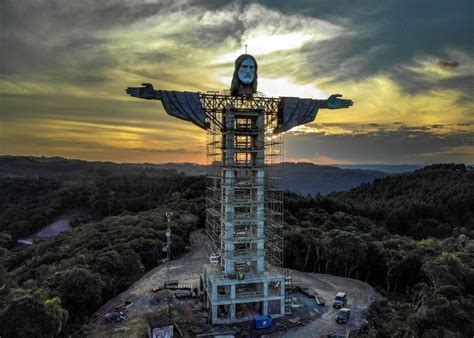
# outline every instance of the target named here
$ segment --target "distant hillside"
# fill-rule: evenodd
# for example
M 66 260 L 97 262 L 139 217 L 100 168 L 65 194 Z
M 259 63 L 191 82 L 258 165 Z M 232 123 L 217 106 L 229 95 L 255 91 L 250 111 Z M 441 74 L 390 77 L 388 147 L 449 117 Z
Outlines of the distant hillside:
M 349 190 L 363 183 L 367 183 L 379 178 L 385 177 L 387 174 L 374 170 L 348 169 L 342 169 L 335 166 L 325 166 L 302 162 L 298 163 L 285 162 L 282 167 L 283 175 L 282 185 L 283 189 L 303 195 L 311 194 L 312 195 L 320 194 L 324 195 L 332 192 Z M 176 170 L 188 175 L 204 175 L 207 170 L 207 166 L 188 163 L 169 163 L 165 164 L 159 164 L 155 167 L 171 170 Z
M 59 157 L 45 157 L 23 156 L 0 156 L 0 176 L 7 177 L 49 177 L 68 176 L 87 175 L 91 172 L 95 172 L 106 171 L 118 173 L 138 173 L 142 170 L 148 174 L 169 175 L 179 174 L 177 170 L 159 167 L 153 164 L 121 164 L 110 162 L 86 161 L 74 159 L 67 159 Z
M 283 168 L 283 187 L 284 189 L 304 195 L 310 194 L 315 195 L 319 193 L 323 195 L 333 192 L 340 191 L 347 191 L 363 183 L 372 182 L 374 179 L 386 177 L 386 174 L 373 170 L 347 169 L 343 169 L 331 166 L 323 166 L 310 163 L 284 163 Z
M 392 233 L 411 236 L 415 238 L 425 238 L 429 236 L 442 237 L 452 234 L 454 228 L 466 227 L 474 230 L 474 171 L 462 164 L 434 164 L 405 175 L 395 175 L 376 180 L 370 184 L 364 184 L 347 192 L 333 193 L 328 197 L 335 200 L 339 206 L 354 214 L 366 216 L 376 220 L 381 220 L 385 222 L 388 230 Z
M 335 164 L 336 167 L 344 169 L 352 169 L 373 170 L 378 171 L 386 173 L 404 173 L 411 172 L 424 167 L 424 165 L 412 165 L 402 164 L 398 165 L 380 164 Z
M 0 156 L 0 176 L 17 177 L 62 176 L 72 176 L 83 175 L 91 171 L 104 170 L 122 173 L 136 173 L 144 170 L 147 174 L 166 175 L 173 175 L 181 172 L 187 175 L 206 175 L 208 166 L 191 163 L 141 164 L 120 164 L 109 162 L 90 162 L 79 160 L 71 160 L 58 157 L 49 158 L 43 157 Z M 349 190 L 363 183 L 371 182 L 375 179 L 384 177 L 387 175 L 376 170 L 344 169 L 333 166 L 323 166 L 310 163 L 283 163 L 283 189 L 303 195 L 327 194 L 332 192 Z
M 402 175 L 393 175 L 362 185 L 347 192 L 332 193 L 323 197 L 310 198 L 297 195 L 285 194 L 285 217 L 286 224 L 284 236 L 284 267 L 310 272 L 324 273 L 360 279 L 377 288 L 388 300 L 370 307 L 366 325 L 358 332 L 351 332 L 351 337 L 424 337 L 471 337 L 474 330 L 472 315 L 474 311 L 474 169 L 461 164 L 436 164 Z

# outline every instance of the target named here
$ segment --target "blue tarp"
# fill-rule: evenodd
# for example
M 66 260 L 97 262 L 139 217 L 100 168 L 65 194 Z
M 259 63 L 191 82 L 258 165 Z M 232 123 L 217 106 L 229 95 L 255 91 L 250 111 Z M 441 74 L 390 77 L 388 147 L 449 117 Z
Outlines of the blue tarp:
M 272 319 L 270 316 L 266 316 L 262 315 L 260 316 L 258 316 L 254 317 L 255 327 L 257 329 L 263 329 L 268 328 L 272 326 Z

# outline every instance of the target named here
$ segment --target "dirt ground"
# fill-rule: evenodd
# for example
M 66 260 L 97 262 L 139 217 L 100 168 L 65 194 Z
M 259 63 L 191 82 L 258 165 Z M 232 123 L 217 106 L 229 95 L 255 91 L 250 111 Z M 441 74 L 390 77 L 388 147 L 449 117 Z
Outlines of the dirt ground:
M 326 303 L 324 307 L 314 305 L 314 312 L 317 313 L 315 320 L 308 322 L 305 326 L 294 328 L 290 331 L 283 332 L 275 335 L 279 337 L 289 337 L 293 338 L 300 337 L 317 337 L 329 334 L 344 334 L 348 331 L 360 328 L 363 322 L 365 312 L 370 304 L 382 298 L 373 288 L 366 283 L 358 280 L 324 274 L 312 273 L 305 273 L 292 270 L 292 274 L 294 282 L 300 284 L 316 289 L 319 295 L 323 297 Z M 332 307 L 332 301 L 338 291 L 344 291 L 347 295 L 348 301 L 346 307 L 351 309 L 351 317 L 347 323 L 342 325 L 335 322 L 335 316 L 338 310 Z
M 326 306 L 318 306 L 314 299 L 297 292 L 291 294 L 294 300 L 293 315 L 285 320 L 312 319 L 303 326 L 298 326 L 289 330 L 271 334 L 277 337 L 316 337 L 332 333 L 344 334 L 348 330 L 359 328 L 363 322 L 365 311 L 371 303 L 382 298 L 377 292 L 367 284 L 357 280 L 324 274 L 306 273 L 290 270 L 294 284 L 307 286 L 310 290 L 315 289 L 326 302 Z M 163 285 L 166 280 L 167 268 L 165 264 L 150 271 L 128 289 L 101 307 L 94 316 L 96 320 L 91 323 L 88 337 L 146 337 L 146 316 L 154 314 L 159 311 L 165 311 L 167 304 L 168 290 L 152 292 L 152 289 Z M 193 287 L 199 287 L 199 274 L 202 270 L 202 265 L 208 261 L 206 250 L 205 235 L 201 230 L 190 235 L 191 250 L 178 259 L 171 262 L 170 268 L 171 280 L 177 280 Z M 184 323 L 191 323 L 194 315 L 194 326 L 204 325 L 205 317 L 196 318 L 197 313 L 196 309 L 201 308 L 196 299 L 182 301 L 174 299 L 172 303 L 172 309 L 180 309 L 178 316 L 186 316 Z M 335 323 L 335 317 L 337 310 L 332 308 L 332 300 L 338 291 L 346 292 L 348 299 L 347 307 L 352 310 L 351 318 L 345 325 Z M 105 314 L 112 311 L 114 307 L 126 301 L 133 302 L 126 312 L 128 319 L 120 323 L 106 323 L 104 319 Z M 281 326 L 283 319 L 279 321 Z

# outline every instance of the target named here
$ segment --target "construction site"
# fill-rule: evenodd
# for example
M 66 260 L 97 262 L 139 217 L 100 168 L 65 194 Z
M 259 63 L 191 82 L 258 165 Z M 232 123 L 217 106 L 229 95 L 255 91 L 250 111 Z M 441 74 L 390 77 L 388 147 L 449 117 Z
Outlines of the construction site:
M 191 250 L 182 256 L 171 261 L 169 267 L 164 264 L 150 271 L 131 287 L 102 306 L 91 323 L 87 337 L 146 337 L 148 324 L 147 318 L 164 315 L 172 319 L 175 337 L 212 337 L 225 335 L 232 337 L 256 337 L 270 334 L 276 337 L 316 337 L 328 335 L 341 336 L 362 326 L 365 313 L 371 303 L 379 301 L 383 298 L 369 285 L 359 280 L 315 273 L 305 273 L 283 268 L 286 278 L 285 295 L 288 302 L 285 317 L 274 318 L 272 327 L 264 329 L 255 329 L 253 321 L 253 312 L 244 308 L 241 312 L 249 320 L 217 325 L 211 324 L 211 316 L 203 293 L 199 292 L 200 278 L 205 263 L 209 262 L 208 250 L 203 244 L 207 236 L 204 230 L 199 230 L 191 235 Z M 330 304 L 337 292 L 345 290 L 349 297 L 347 305 L 352 311 L 352 318 L 346 325 L 340 325 L 335 322 L 334 317 L 337 311 Z M 111 323 L 104 321 L 106 314 L 116 311 L 117 307 L 126 315 L 125 319 Z
M 322 294 L 331 287 L 314 288 L 316 283 L 305 281 L 304 275 L 295 283 L 292 272 L 283 268 L 283 193 L 281 188 L 282 172 L 282 132 L 313 121 L 320 108 L 338 109 L 351 107 L 352 100 L 339 99 L 340 95 L 332 95 L 326 100 L 303 99 L 295 97 L 267 97 L 257 91 L 258 66 L 254 57 L 248 54 L 237 57 L 230 91 L 198 93 L 156 90 L 148 83 L 143 83 L 143 87 L 127 87 L 126 92 L 133 97 L 160 100 L 169 115 L 192 123 L 206 131 L 206 152 L 209 169 L 206 179 L 206 234 L 194 242 L 197 254 L 194 259 L 170 262 L 171 230 L 169 226 L 171 213 L 167 213 L 168 218 L 166 271 L 166 279 L 150 273 L 141 280 L 113 307 L 119 311 L 117 322 L 131 321 L 133 304 L 142 318 L 145 313 L 155 313 L 158 317 L 148 318 L 149 337 L 172 337 L 176 331 L 179 336 L 256 336 L 286 331 L 301 325 L 305 326 L 317 317 L 327 312 Z M 166 317 L 156 306 L 164 303 L 167 307 Z M 120 310 L 126 304 L 128 315 Z M 110 318 L 111 314 L 106 312 L 105 319 Z M 318 330 L 312 329 L 311 336 Z M 149 295 L 150 289 L 155 295 Z
M 206 228 L 191 234 L 191 251 L 177 259 L 170 260 L 170 227 L 167 233 L 166 264 L 151 271 L 120 296 L 104 305 L 97 315 L 89 336 L 105 336 L 142 337 L 147 330 L 150 337 L 188 336 L 193 337 L 253 337 L 267 335 L 286 337 L 319 336 L 329 334 L 342 337 L 362 325 L 364 313 L 370 304 L 382 298 L 368 285 L 357 280 L 327 275 L 300 272 L 283 268 L 283 193 L 281 189 L 283 135 L 274 131 L 284 125 L 281 114 L 282 102 L 280 98 L 268 98 L 256 95 L 249 99 L 214 93 L 199 94 L 199 98 L 206 115 L 206 150 L 209 172 L 206 178 Z M 336 311 L 329 305 L 340 290 L 347 292 L 352 313 L 351 321 L 342 326 L 334 322 Z M 104 323 L 102 319 L 113 311 L 120 311 L 117 322 Z M 172 214 L 167 213 L 169 223 Z

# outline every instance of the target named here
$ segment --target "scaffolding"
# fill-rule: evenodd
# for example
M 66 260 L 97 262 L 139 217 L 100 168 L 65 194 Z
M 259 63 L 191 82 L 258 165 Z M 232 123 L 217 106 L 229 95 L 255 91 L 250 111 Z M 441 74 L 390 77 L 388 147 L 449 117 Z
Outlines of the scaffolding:
M 206 230 L 208 237 L 208 249 L 210 255 L 214 254 L 218 254 L 220 247 L 221 225 L 222 221 L 221 213 L 223 205 L 221 192 L 222 186 L 222 135 L 221 128 L 215 123 L 211 123 L 206 135 L 206 149 L 208 173 L 206 177 Z
M 281 160 L 282 136 L 272 132 L 278 124 L 278 114 L 282 100 L 278 98 L 269 98 L 257 96 L 247 98 L 208 93 L 200 95 L 202 106 L 205 110 L 209 126 L 206 137 L 206 152 L 209 169 L 206 181 L 206 230 L 209 237 L 210 264 L 204 266 L 201 278 L 207 306 L 211 309 L 211 323 L 229 323 L 248 320 L 242 313 L 242 309 L 250 309 L 257 314 L 271 315 L 277 318 L 285 315 L 285 276 L 278 270 L 282 267 L 283 249 L 282 225 L 283 207 L 281 183 L 282 175 L 282 164 Z
M 283 173 L 282 156 L 283 136 L 280 134 L 274 134 L 273 131 L 277 124 L 277 120 L 271 119 L 266 123 L 265 136 L 265 258 L 268 268 L 272 269 L 274 268 L 278 269 L 282 268 L 283 260 L 283 194 L 282 183 Z
M 259 184 L 254 177 L 245 173 L 254 170 L 256 151 L 262 145 L 264 149 L 264 212 L 265 226 L 264 230 L 265 246 L 264 257 L 268 269 L 282 268 L 283 259 L 283 201 L 282 178 L 282 155 L 283 135 L 272 133 L 278 122 L 277 113 L 281 103 L 280 98 L 254 97 L 250 100 L 213 93 L 200 94 L 201 100 L 210 124 L 206 134 L 206 150 L 208 170 L 206 181 L 206 229 L 209 239 L 208 246 L 210 254 L 219 254 L 223 249 L 222 244 L 225 240 L 225 222 L 224 218 L 225 210 L 223 191 L 223 156 L 225 149 L 223 142 L 223 133 L 226 129 L 224 111 L 230 107 L 239 112 L 264 110 L 264 119 L 265 129 L 263 145 L 257 144 L 252 136 L 252 119 L 238 119 L 235 123 L 235 130 L 239 130 L 239 135 L 235 135 L 235 176 L 232 180 L 235 187 L 234 202 L 238 211 L 235 216 L 237 221 L 242 218 L 241 224 L 236 224 L 234 235 L 236 246 L 234 253 L 238 256 L 243 256 L 256 250 L 251 246 L 239 245 L 239 241 L 246 242 L 257 238 L 257 233 L 243 220 L 249 218 L 256 211 L 252 208 L 257 202 L 256 188 Z M 236 269 L 242 272 L 246 270 L 243 265 Z

